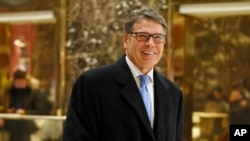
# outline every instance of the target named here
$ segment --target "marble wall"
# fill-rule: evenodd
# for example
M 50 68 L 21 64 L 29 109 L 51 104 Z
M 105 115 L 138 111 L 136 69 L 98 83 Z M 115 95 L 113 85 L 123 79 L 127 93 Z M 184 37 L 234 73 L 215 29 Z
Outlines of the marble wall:
M 99 66 L 105 65 L 113 62 L 119 58 L 120 56 L 124 54 L 124 51 L 122 43 L 123 25 L 124 19 L 129 12 L 131 10 L 136 7 L 140 7 L 145 5 L 154 7 L 158 10 L 166 17 L 166 2 L 158 0 L 145 0 L 141 1 L 133 0 L 129 1 L 111 0 L 104 0 L 100 1 L 94 0 L 72 0 L 68 2 L 67 25 L 67 35 L 66 52 L 67 56 L 66 71 L 66 81 L 67 83 L 66 94 L 70 94 L 71 87 L 75 80 L 78 75 L 92 68 Z M 157 68 L 164 73 L 166 68 L 165 59 L 162 59 Z
M 66 99 L 69 94 L 76 77 L 80 74 L 91 68 L 111 63 L 121 56 L 124 52 L 122 45 L 122 40 L 123 22 L 124 18 L 133 7 L 140 7 L 144 5 L 153 6 L 165 16 L 167 16 L 167 0 L 133 0 L 129 1 L 125 0 L 121 1 L 115 0 L 104 0 L 100 1 L 94 0 L 72 0 L 67 2 L 67 7 L 66 56 Z M 238 67 L 234 67 L 234 65 L 248 66 L 237 62 L 236 60 L 237 56 L 242 53 L 244 54 L 248 48 L 243 46 L 243 50 L 236 49 L 236 46 L 244 44 L 246 46 L 246 40 L 248 40 L 248 34 L 246 29 L 244 29 L 247 23 L 248 16 L 240 16 L 238 17 L 210 18 L 206 19 L 196 19 L 188 18 L 185 20 L 189 21 L 185 27 L 189 32 L 185 40 L 189 40 L 191 38 L 195 41 L 192 46 L 195 47 L 191 50 L 195 50 L 195 54 L 189 54 L 190 49 L 188 44 L 184 45 L 186 49 L 186 63 L 184 76 L 181 76 L 180 81 L 187 82 L 195 82 L 189 85 L 193 86 L 195 93 L 208 93 L 216 84 L 229 89 L 229 82 L 233 79 L 234 75 L 230 76 L 230 74 L 236 71 Z M 187 1 L 181 0 L 173 0 L 173 4 L 196 3 L 205 3 L 204 0 L 191 0 Z M 161 72 L 166 73 L 166 60 L 164 59 L 157 67 Z M 230 0 L 222 0 L 218 1 L 210 0 L 205 2 L 230 2 Z M 197 94 L 197 99 L 204 99 L 204 94 Z M 199 103 L 196 107 L 203 108 Z M 243 72 L 238 74 L 248 75 Z M 221 73 L 222 69 L 224 73 Z M 239 55 L 243 57 L 244 55 Z M 236 77 L 240 78 L 241 76 Z
M 250 15 L 248 16 L 231 16 L 216 18 L 211 17 L 202 19 L 194 18 L 187 18 L 188 24 L 187 32 L 186 37 L 186 45 L 187 67 L 185 78 L 190 82 L 192 82 L 193 94 L 193 98 L 195 102 L 193 104 L 195 111 L 203 111 L 206 100 L 207 93 L 210 93 L 213 88 L 218 86 L 222 88 L 227 99 L 230 93 L 230 90 L 237 85 L 241 85 L 244 79 L 246 83 L 244 85 L 249 91 L 250 87 L 250 70 L 249 72 L 250 66 L 249 62 L 250 58 L 249 54 L 250 50 L 250 31 L 248 27 L 250 23 Z

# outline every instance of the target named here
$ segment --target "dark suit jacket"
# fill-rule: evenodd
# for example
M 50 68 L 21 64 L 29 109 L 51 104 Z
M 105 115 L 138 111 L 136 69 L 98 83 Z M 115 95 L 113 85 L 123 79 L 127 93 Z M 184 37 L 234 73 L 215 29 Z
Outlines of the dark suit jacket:
M 63 141 L 182 141 L 183 117 L 183 101 L 182 92 L 170 81 L 161 75 L 155 70 L 154 75 L 155 103 L 155 119 L 154 128 L 152 129 L 148 120 L 145 108 L 135 81 L 129 68 L 125 60 L 124 56 L 114 64 L 94 69 L 82 74 L 77 80 L 73 87 L 72 94 L 70 99 L 66 121 L 63 136 Z

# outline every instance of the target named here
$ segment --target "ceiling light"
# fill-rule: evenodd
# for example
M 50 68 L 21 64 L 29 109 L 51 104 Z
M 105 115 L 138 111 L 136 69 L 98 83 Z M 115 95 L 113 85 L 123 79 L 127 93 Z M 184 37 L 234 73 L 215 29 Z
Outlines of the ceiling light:
M 250 15 L 250 2 L 226 2 L 224 3 L 216 3 L 198 4 L 184 4 L 180 5 L 179 9 L 179 13 L 182 14 L 192 16 L 204 17 L 205 16 L 220 16 L 239 15 L 246 15 L 246 14 Z
M 55 21 L 55 17 L 53 11 L 34 11 L 32 12 L 14 12 L 4 13 L 0 13 L 0 23 L 4 23 L 21 22 L 53 22 Z

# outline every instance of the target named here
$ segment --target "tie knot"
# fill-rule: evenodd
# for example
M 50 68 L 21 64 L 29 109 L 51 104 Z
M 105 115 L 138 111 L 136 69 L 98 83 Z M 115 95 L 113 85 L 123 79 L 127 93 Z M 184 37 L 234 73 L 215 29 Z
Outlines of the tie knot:
M 139 76 L 140 78 L 141 84 L 142 86 L 147 84 L 148 79 L 149 81 L 149 76 L 147 75 L 141 75 Z

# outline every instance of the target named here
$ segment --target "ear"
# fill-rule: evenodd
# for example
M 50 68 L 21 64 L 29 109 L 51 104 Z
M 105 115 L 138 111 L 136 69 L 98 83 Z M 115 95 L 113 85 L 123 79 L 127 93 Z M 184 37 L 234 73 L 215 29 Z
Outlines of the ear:
M 124 32 L 123 35 L 123 45 L 124 49 L 127 49 L 128 45 L 128 41 L 129 39 L 128 34 Z

